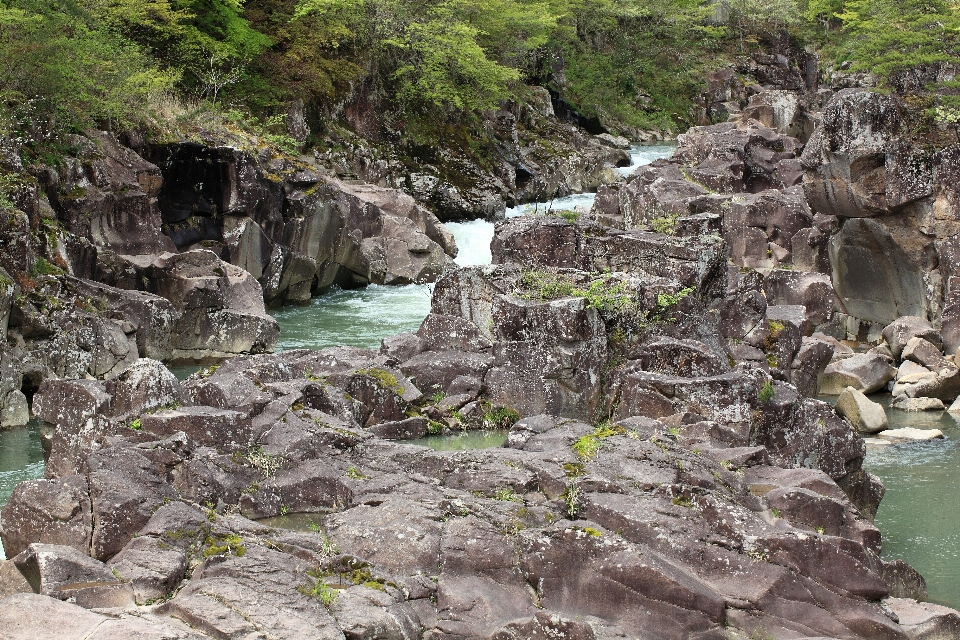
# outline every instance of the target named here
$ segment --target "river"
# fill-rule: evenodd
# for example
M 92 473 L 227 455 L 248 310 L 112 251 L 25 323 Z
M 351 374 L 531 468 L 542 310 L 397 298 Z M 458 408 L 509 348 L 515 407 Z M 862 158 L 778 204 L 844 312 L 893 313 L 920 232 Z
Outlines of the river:
M 935 427 L 943 430 L 947 439 L 928 443 L 880 447 L 869 446 L 865 467 L 884 481 L 887 490 L 875 520 L 883 535 L 883 557 L 887 560 L 900 557 L 915 567 L 926 577 L 931 601 L 960 609 L 960 528 L 955 524 L 960 507 L 960 426 L 946 413 L 914 414 L 888 410 L 891 426 Z M 417 329 L 429 311 L 432 285 L 412 285 L 397 287 L 372 285 L 361 290 L 335 290 L 311 301 L 309 305 L 283 308 L 271 312 L 282 326 L 278 349 L 319 348 L 341 344 L 376 349 L 384 336 Z M 0 432 L 0 505 L 5 504 L 16 483 L 43 475 L 43 464 L 38 424 L 34 423 L 23 429 Z M 462 266 L 489 264 L 491 260 L 490 245 L 494 228 L 493 222 L 479 221 L 446 224 L 458 241 L 459 253 L 455 261 Z M 509 217 L 552 210 L 590 208 L 595 194 L 585 193 L 557 199 L 551 203 L 529 204 L 506 210 Z M 673 145 L 633 147 L 631 167 L 620 169 L 623 174 L 673 152 Z M 182 378 L 197 368 L 184 366 L 176 371 Z M 888 405 L 890 398 L 876 397 Z
M 341 344 L 365 348 L 378 348 L 383 337 L 406 331 L 415 331 L 429 312 L 432 284 L 413 284 L 399 287 L 372 285 L 362 289 L 346 290 L 336 289 L 325 295 L 313 299 L 309 305 L 284 307 L 271 312 L 282 328 L 277 350 L 300 348 L 318 349 Z M 491 262 L 490 243 L 494 233 L 494 223 L 482 220 L 445 224 L 454 235 L 459 249 L 456 263 L 461 266 L 483 265 Z M 551 202 L 526 204 L 506 210 L 506 217 L 514 217 L 551 210 L 558 211 L 592 207 L 595 193 L 582 193 L 555 199 Z M 672 144 L 638 145 L 631 148 L 631 165 L 618 170 L 624 175 L 659 158 L 668 157 L 676 147 Z

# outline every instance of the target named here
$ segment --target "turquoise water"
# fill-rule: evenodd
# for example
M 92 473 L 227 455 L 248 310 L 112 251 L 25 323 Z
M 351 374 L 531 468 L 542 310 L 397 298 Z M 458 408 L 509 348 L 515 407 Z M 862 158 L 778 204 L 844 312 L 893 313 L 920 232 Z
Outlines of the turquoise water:
M 507 439 L 508 430 L 482 430 L 480 431 L 467 431 L 449 434 L 428 436 L 419 439 L 404 441 L 405 444 L 411 444 L 425 446 L 438 451 L 472 450 L 501 447 Z
M 280 336 L 277 351 L 302 348 L 319 349 L 330 346 L 345 345 L 371 349 L 379 348 L 382 337 L 418 329 L 424 317 L 429 313 L 432 285 L 409 285 L 396 287 L 379 285 L 371 285 L 363 289 L 347 290 L 335 290 L 313 299 L 309 305 L 286 307 L 270 312 L 280 325 Z
M 511 217 L 556 211 L 573 210 L 578 207 L 589 210 L 592 206 L 595 198 L 595 193 L 582 193 L 563 197 L 546 203 L 527 203 L 506 210 L 506 217 Z M 649 164 L 655 160 L 671 156 L 677 147 L 673 142 L 655 145 L 634 145 L 630 150 L 632 165 L 616 169 L 621 175 L 628 176 L 639 167 Z
M 31 420 L 26 427 L 4 431 L 0 431 L 0 506 L 5 505 L 17 484 L 23 481 L 42 477 L 44 472 L 44 461 L 40 433 L 41 420 Z M 4 559 L 2 544 L 0 544 L 0 559 Z
M 868 437 L 868 453 L 863 467 L 880 477 L 886 486 L 886 492 L 878 510 L 875 523 L 882 533 L 883 546 L 882 557 L 886 560 L 901 558 L 919 571 L 926 580 L 930 601 L 960 609 L 960 482 L 960 426 L 951 415 L 943 411 L 914 413 L 888 409 L 892 398 L 888 395 L 877 395 L 870 398 L 886 406 L 890 428 L 911 427 L 925 429 L 936 428 L 944 432 L 944 440 L 881 446 L 872 446 Z

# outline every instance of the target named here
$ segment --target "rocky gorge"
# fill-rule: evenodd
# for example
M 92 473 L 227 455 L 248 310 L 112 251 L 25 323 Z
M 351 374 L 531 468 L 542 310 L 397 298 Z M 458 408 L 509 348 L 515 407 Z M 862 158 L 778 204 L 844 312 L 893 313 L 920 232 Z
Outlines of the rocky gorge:
M 872 523 L 885 488 L 864 467 L 864 433 L 879 431 L 879 416 L 863 394 L 889 388 L 903 409 L 942 408 L 960 394 L 953 336 L 954 146 L 931 154 L 904 135 L 905 107 L 896 98 L 867 90 L 797 91 L 804 84 L 796 69 L 773 59 L 763 69 L 781 69 L 767 88 L 745 86 L 734 74 L 717 74 L 705 108 L 730 120 L 695 128 L 680 137 L 672 157 L 600 188 L 592 210 L 498 222 L 492 246 L 493 265 L 451 269 L 456 247 L 438 219 L 415 196 L 322 176 L 316 166 L 227 150 L 178 146 L 154 165 L 106 137 L 72 168 L 21 199 L 22 216 L 7 230 L 8 370 L 27 387 L 32 413 L 51 425 L 45 478 L 20 484 L 0 514 L 6 561 L 0 564 L 0 627 L 16 638 L 960 638 L 960 613 L 926 600 L 923 577 L 903 561 L 883 561 L 880 531 Z M 264 303 L 301 300 L 333 284 L 435 281 L 429 314 L 416 332 L 386 337 L 378 350 L 332 347 L 274 353 L 275 328 Z M 504 447 L 450 453 L 403 442 L 427 435 L 477 429 L 505 430 Z M 17 266 L 41 259 L 65 273 L 35 273 L 32 291 L 16 280 Z M 163 365 L 174 361 L 217 362 L 180 382 Z M 27 395 L 14 383 L 8 391 L 9 415 L 24 415 Z M 312 527 L 296 532 L 283 519 L 312 513 Z M 840 394 L 837 410 L 815 397 Z

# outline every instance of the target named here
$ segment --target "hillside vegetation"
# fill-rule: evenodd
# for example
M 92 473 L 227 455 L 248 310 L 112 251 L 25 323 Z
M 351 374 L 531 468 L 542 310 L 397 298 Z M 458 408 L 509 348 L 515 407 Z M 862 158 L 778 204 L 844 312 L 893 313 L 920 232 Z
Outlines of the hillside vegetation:
M 29 152 L 46 153 L 67 134 L 91 127 L 120 131 L 137 128 L 157 136 L 202 113 L 216 111 L 266 135 L 283 136 L 283 112 L 292 100 L 304 100 L 316 132 L 339 117 L 345 104 L 360 95 L 377 107 L 380 120 L 393 130 L 416 130 L 420 123 L 462 122 L 469 113 L 494 107 L 502 100 L 522 100 L 527 84 L 544 84 L 556 92 L 582 116 L 611 128 L 679 131 L 691 123 L 691 107 L 705 72 L 758 49 L 794 52 L 815 46 L 826 63 L 878 74 L 888 87 L 902 88 L 904 72 L 919 65 L 956 60 L 960 17 L 957 6 L 941 0 L 730 0 L 719 4 L 694 0 L 202 0 L 5 0 L 0 6 L 0 131 L 26 145 Z M 940 80 L 936 86 L 910 86 L 924 94 L 920 105 L 943 122 L 958 121 L 958 82 Z

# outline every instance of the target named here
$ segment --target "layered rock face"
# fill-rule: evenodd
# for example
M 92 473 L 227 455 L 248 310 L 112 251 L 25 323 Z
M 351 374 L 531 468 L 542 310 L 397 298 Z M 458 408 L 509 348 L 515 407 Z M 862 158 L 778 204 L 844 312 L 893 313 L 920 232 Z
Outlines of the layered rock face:
M 598 220 L 624 228 L 657 228 L 677 234 L 718 233 L 730 244 L 732 261 L 741 268 L 759 270 L 764 278 L 792 279 L 799 290 L 784 296 L 781 288 L 774 292 L 774 305 L 805 305 L 806 335 L 818 329 L 839 339 L 877 342 L 884 326 L 903 316 L 921 316 L 942 327 L 950 352 L 958 346 L 952 283 L 958 213 L 955 194 L 955 145 L 934 152 L 912 137 L 907 110 L 896 97 L 861 89 L 843 89 L 833 94 L 819 113 L 804 110 L 814 99 L 796 97 L 788 110 L 782 90 L 765 90 L 751 97 L 750 104 L 769 104 L 769 110 L 744 108 L 725 123 L 693 129 L 679 138 L 676 156 L 641 169 L 627 184 L 601 190 L 593 211 Z M 799 277 L 781 273 L 780 269 L 824 274 L 829 291 L 813 294 Z M 797 120 L 803 113 L 808 120 L 819 122 L 813 131 L 800 136 Z M 813 295 L 821 302 L 800 299 Z
M 28 420 L 28 399 L 45 378 L 112 378 L 141 356 L 172 363 L 211 362 L 239 354 L 271 352 L 278 336 L 278 324 L 265 312 L 265 303 L 302 302 L 335 283 L 353 287 L 372 282 L 395 284 L 431 281 L 451 265 L 456 242 L 435 216 L 399 191 L 326 179 L 302 165 L 268 156 L 257 158 L 237 149 L 184 143 L 154 153 L 165 157 L 159 168 L 104 132 L 72 138 L 76 153 L 56 166 L 33 170 L 37 177 L 27 176 L 1 231 L 0 318 L 4 340 L 0 355 L 0 426 L 23 425 Z
M 182 251 L 199 245 L 214 250 L 225 260 L 250 272 L 261 284 L 267 304 L 304 302 L 335 284 L 356 288 L 368 283 L 397 284 L 432 281 L 450 265 L 456 253 L 456 243 L 431 212 L 416 203 L 412 197 L 390 188 L 349 184 L 321 176 L 313 165 L 262 154 L 260 158 L 231 147 L 209 147 L 191 143 L 183 143 L 152 151 L 166 178 L 158 195 L 164 230 Z
M 923 580 L 905 564 L 880 561 L 880 535 L 870 521 L 883 487 L 860 469 L 864 442 L 828 405 L 799 395 L 794 387 L 732 358 L 713 311 L 730 293 L 724 240 L 681 238 L 638 231 L 614 231 L 589 223 L 516 220 L 498 225 L 494 265 L 453 271 L 437 282 L 431 313 L 417 332 L 386 338 L 379 352 L 345 347 L 238 357 L 179 382 L 142 360 L 111 384 L 46 382 L 36 397 L 46 419 L 57 424 L 47 478 L 21 484 L 1 514 L 4 547 L 14 558 L 0 566 L 0 622 L 19 638 L 53 627 L 72 634 L 135 633 L 158 637 L 395 638 L 695 638 L 764 637 L 907 638 L 960 623 L 957 612 L 918 605 Z M 504 448 L 440 452 L 401 441 L 424 433 L 482 427 L 510 427 Z M 770 342 L 785 362 L 800 348 L 799 331 L 785 326 Z M 312 513 L 313 530 L 297 532 L 265 517 Z M 524 249 L 554 246 L 563 263 Z M 135 381 L 150 372 L 163 383 L 147 390 Z

